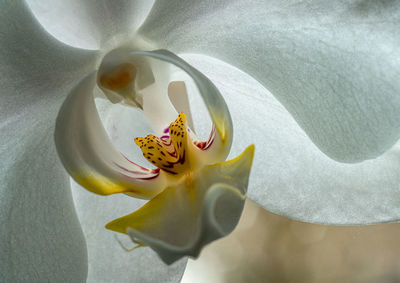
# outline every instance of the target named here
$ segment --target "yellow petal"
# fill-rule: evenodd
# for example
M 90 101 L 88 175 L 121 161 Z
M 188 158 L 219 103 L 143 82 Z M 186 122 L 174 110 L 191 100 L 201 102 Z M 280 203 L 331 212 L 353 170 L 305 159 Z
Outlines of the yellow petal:
M 149 246 L 156 251 L 165 262 L 169 264 L 184 256 L 198 256 L 203 246 L 210 242 L 226 235 L 232 231 L 238 222 L 244 203 L 250 170 L 254 153 L 254 145 L 247 148 L 240 156 L 232 160 L 208 166 L 197 172 L 187 174 L 183 180 L 175 186 L 168 187 L 137 211 L 108 223 L 105 228 L 118 232 L 129 234 L 133 240 Z

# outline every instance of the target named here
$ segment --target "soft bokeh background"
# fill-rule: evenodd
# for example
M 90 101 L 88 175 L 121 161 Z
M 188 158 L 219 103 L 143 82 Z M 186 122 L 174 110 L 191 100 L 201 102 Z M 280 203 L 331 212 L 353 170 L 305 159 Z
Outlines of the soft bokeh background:
M 295 221 L 266 211 L 250 201 L 246 201 L 244 212 L 237 228 L 228 236 L 213 243 L 205 248 L 197 260 L 190 260 L 181 283 L 201 283 L 205 282 L 214 283 L 241 283 L 248 282 L 257 283 L 294 282 L 298 283 L 341 282 L 352 282 L 389 283 L 400 282 L 400 224 L 383 224 L 368 226 L 326 226 Z

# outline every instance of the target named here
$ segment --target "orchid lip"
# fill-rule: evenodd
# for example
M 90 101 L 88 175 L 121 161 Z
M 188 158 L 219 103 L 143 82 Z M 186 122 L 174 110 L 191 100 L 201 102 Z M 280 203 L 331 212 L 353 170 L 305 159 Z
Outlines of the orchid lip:
M 186 117 L 184 113 L 180 113 L 175 121 L 169 126 L 168 130 L 169 136 L 165 138 L 166 134 L 160 138 L 153 135 L 149 135 L 144 138 L 135 138 L 135 142 L 141 149 L 145 158 L 150 162 L 165 172 L 175 175 L 192 169 L 191 163 L 198 163 L 195 153 L 190 154 L 192 141 L 188 134 Z

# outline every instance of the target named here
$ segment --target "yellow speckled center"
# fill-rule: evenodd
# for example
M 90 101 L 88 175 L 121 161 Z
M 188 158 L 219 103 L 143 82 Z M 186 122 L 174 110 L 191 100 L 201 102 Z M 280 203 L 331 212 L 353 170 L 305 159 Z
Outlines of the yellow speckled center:
M 188 143 L 190 140 L 187 131 L 187 120 L 184 113 L 180 113 L 175 121 L 169 125 L 169 130 L 170 138 L 160 138 L 153 135 L 149 135 L 144 138 L 139 137 L 135 138 L 135 142 L 141 149 L 145 158 L 150 162 L 159 168 L 169 173 L 174 174 L 183 173 L 189 169 L 188 154 Z

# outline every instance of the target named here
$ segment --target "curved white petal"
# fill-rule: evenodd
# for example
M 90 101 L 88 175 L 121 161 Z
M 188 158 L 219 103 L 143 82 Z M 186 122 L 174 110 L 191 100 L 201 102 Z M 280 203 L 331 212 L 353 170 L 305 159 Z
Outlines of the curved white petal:
M 69 179 L 58 159 L 54 145 L 53 132 L 56 115 L 64 96 L 73 85 L 75 80 L 94 67 L 97 54 L 93 52 L 83 52 L 63 45 L 53 39 L 44 31 L 21 1 L 5 1 L 0 6 L 0 124 L 1 133 L 0 160 L 0 223 L 2 228 L 0 232 L 0 282 L 58 282 L 63 281 L 84 282 L 87 274 L 87 261 L 86 244 L 75 211 L 71 196 Z
M 399 197 L 400 169 L 400 149 L 398 143 L 379 158 L 356 164 L 346 164 L 334 161 L 322 153 L 310 140 L 284 107 L 264 88 L 248 75 L 229 65 L 213 58 L 197 55 L 181 55 L 184 59 L 197 68 L 211 79 L 222 93 L 232 114 L 235 135 L 231 155 L 238 154 L 243 147 L 250 143 L 255 143 L 256 149 L 254 162 L 248 190 L 248 197 L 270 211 L 304 221 L 331 224 L 361 224 L 394 221 L 400 219 Z M 197 120 L 197 112 L 193 111 L 194 120 Z M 200 101 L 191 101 L 194 105 Z
M 125 40 L 132 37 L 132 35 L 144 20 L 148 14 L 154 2 L 155 1 L 138 1 L 130 0 L 112 1 L 82 1 L 78 0 L 60 1 L 26 0 L 34 15 L 47 31 L 60 41 L 75 47 L 89 49 L 98 49 L 105 44 L 114 44 L 108 41 Z
M 112 104 L 108 99 L 100 98 L 96 98 L 95 101 L 96 107 L 98 111 L 100 119 L 109 138 L 114 146 L 129 159 L 142 166 L 153 166 L 143 156 L 141 149 L 134 142 L 135 137 L 140 136 L 145 136 L 153 131 L 149 122 L 140 110 L 121 104 Z
M 246 1 L 238 0 L 229 2 L 201 1 L 192 2 L 170 1 L 157 1 L 140 32 L 160 47 L 165 46 L 176 53 L 188 52 L 206 54 L 226 61 L 245 71 L 263 84 L 287 109 L 315 144 L 326 154 L 337 161 L 355 162 L 376 157 L 393 146 L 400 136 L 400 79 L 400 57 L 398 28 L 400 21 L 400 3 L 396 1 L 312 1 Z
M 55 141 L 61 161 L 72 177 L 80 184 L 92 192 L 102 195 L 106 195 L 118 193 L 129 193 L 140 198 L 150 198 L 158 194 L 165 186 L 165 173 L 157 169 L 149 169 L 141 166 L 128 159 L 114 147 L 106 133 L 99 117 L 94 100 L 94 89 L 96 81 L 96 71 L 81 80 L 65 101 L 58 114 L 55 135 Z M 132 127 L 136 126 L 132 122 Z

